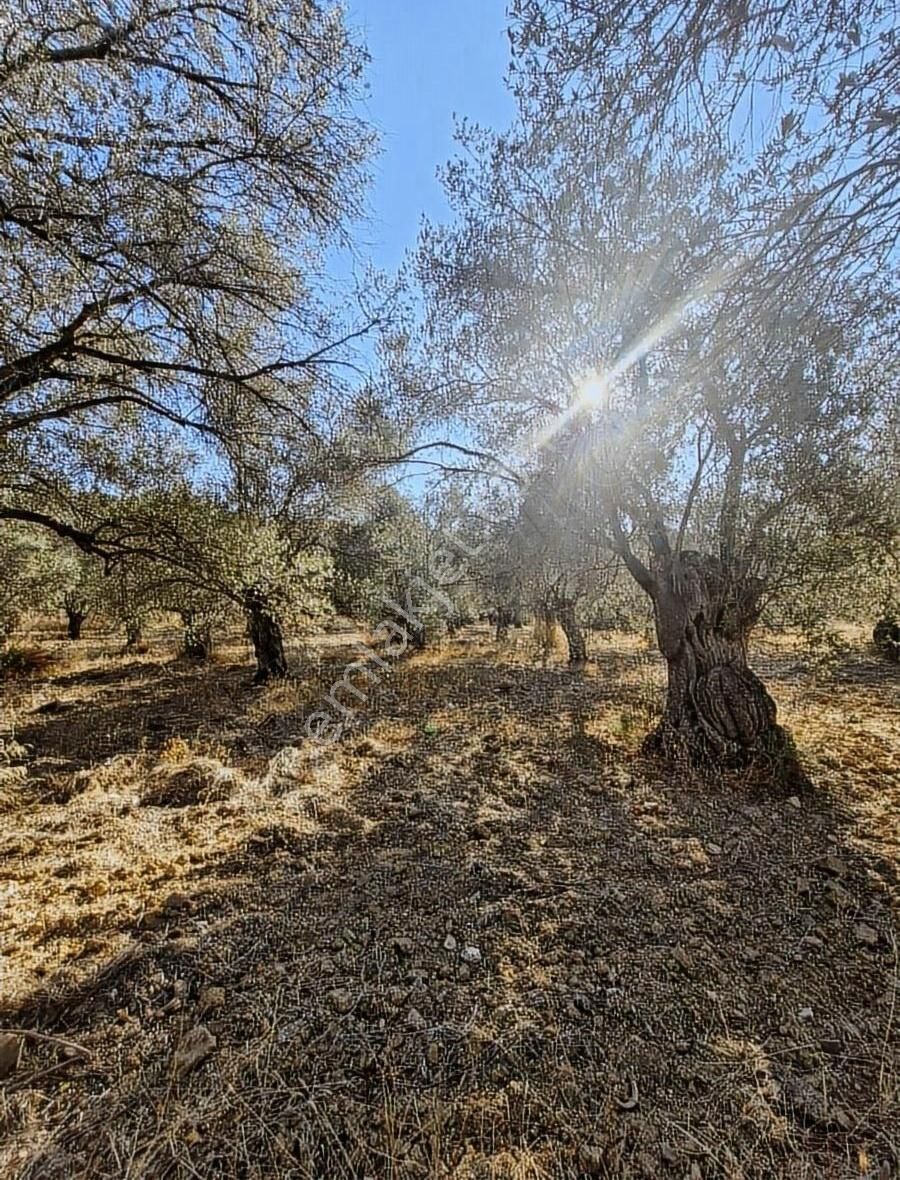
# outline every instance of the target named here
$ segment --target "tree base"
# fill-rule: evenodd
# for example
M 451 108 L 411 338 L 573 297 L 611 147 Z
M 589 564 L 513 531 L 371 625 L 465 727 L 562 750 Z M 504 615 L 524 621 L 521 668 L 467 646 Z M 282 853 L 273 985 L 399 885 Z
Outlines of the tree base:
M 662 759 L 668 763 L 688 769 L 704 778 L 711 777 L 719 778 L 723 773 L 739 772 L 758 781 L 760 786 L 776 787 L 797 795 L 812 791 L 813 785 L 802 765 L 793 739 L 788 731 L 776 724 L 766 729 L 752 746 L 735 747 L 724 750 L 713 745 L 702 731 L 684 724 L 678 727 L 664 720 L 645 738 L 641 750 L 645 756 Z

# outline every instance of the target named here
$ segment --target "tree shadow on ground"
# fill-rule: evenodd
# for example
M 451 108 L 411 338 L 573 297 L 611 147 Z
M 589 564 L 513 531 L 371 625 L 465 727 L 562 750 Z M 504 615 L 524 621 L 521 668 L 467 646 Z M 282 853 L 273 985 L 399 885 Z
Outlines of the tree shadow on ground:
M 380 744 L 366 746 L 355 733 L 320 756 L 337 771 L 319 793 L 284 788 L 278 823 L 258 812 L 227 846 L 197 847 L 202 823 L 189 829 L 203 861 L 187 869 L 140 919 L 105 926 L 101 939 L 125 949 L 98 952 L 78 982 L 53 981 L 0 1012 L 1 1023 L 75 1041 L 91 1055 L 65 1058 L 53 1043 L 30 1045 L 26 1071 L 12 1075 L 18 1094 L 41 1093 L 48 1137 L 31 1136 L 27 1121 L 5 1127 L 25 1144 L 21 1177 L 115 1176 L 126 1143 L 146 1176 L 435 1176 L 443 1164 L 463 1176 L 548 1175 L 658 1176 L 700 1162 L 704 1175 L 841 1176 L 862 1149 L 872 1161 L 890 1160 L 897 1129 L 896 1078 L 889 1035 L 895 967 L 887 902 L 893 868 L 862 851 L 855 839 L 859 816 L 825 788 L 800 803 L 761 795 L 737 775 L 715 788 L 597 738 L 587 728 L 596 701 L 642 688 L 488 665 L 477 660 L 458 666 L 402 665 L 384 697 L 372 694 L 366 726 Z M 170 1075 L 174 1047 L 199 1022 L 217 1039 L 207 1061 L 179 1080 Z M 58 1074 L 27 1078 L 64 1062 Z

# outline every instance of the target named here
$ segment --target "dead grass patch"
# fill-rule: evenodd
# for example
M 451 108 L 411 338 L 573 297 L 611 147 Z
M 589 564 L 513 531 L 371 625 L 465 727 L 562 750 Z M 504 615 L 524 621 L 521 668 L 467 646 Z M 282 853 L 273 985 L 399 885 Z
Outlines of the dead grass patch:
M 1 1028 L 15 1031 L 15 1066 L 0 1083 L 0 1173 L 21 1180 L 151 1180 L 225 1177 L 426 1180 L 582 1180 L 585 1176 L 751 1180 L 881 1180 L 896 1170 L 900 1129 L 897 1048 L 897 819 L 900 809 L 897 686 L 855 659 L 811 680 L 797 651 L 764 650 L 765 673 L 817 788 L 802 800 L 774 796 L 739 778 L 703 786 L 637 754 L 641 718 L 650 718 L 661 669 L 637 644 L 598 639 L 585 677 L 528 662 L 526 645 L 495 658 L 486 629 L 473 629 L 448 651 L 404 660 L 370 694 L 343 742 L 316 748 L 303 737 L 303 715 L 334 670 L 307 669 L 294 683 L 261 692 L 246 687 L 246 670 L 99 662 L 46 690 L 73 710 L 35 715 L 31 689 L 5 715 L 11 732 L 25 720 L 28 742 L 4 746 L 11 787 L 0 845 Z M 206 1047 L 191 1070 L 173 1071 L 186 1040 Z

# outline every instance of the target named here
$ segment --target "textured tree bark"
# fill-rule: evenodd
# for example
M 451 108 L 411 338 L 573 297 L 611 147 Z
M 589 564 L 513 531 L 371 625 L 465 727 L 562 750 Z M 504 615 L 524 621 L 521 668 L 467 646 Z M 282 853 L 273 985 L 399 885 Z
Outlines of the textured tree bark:
M 86 600 L 75 592 L 66 591 L 63 603 L 67 618 L 67 636 L 69 640 L 80 640 L 83 625 L 89 614 L 89 607 Z
M 498 643 L 506 641 L 508 637 L 510 627 L 514 625 L 515 619 L 515 613 L 510 607 L 498 607 L 496 610 L 496 627 L 495 638 Z
M 900 625 L 893 619 L 886 618 L 878 621 L 873 630 L 873 642 L 876 648 L 884 657 L 894 662 L 900 662 Z
M 281 623 L 271 607 L 265 594 L 257 589 L 249 589 L 245 595 L 244 605 L 247 616 L 249 636 L 253 644 L 256 661 L 256 670 L 253 683 L 259 684 L 272 679 L 284 678 L 287 674 L 287 660 L 285 655 Z
M 74 641 L 80 639 L 83 625 L 87 617 L 87 612 L 82 612 L 68 606 L 66 609 L 67 619 L 67 638 Z
M 568 647 L 568 667 L 575 672 L 581 672 L 585 668 L 587 660 L 585 636 L 576 616 L 575 605 L 571 600 L 563 600 L 558 603 L 556 612 L 557 618 L 566 638 Z
M 780 732 L 776 723 L 776 706 L 761 680 L 748 666 L 747 642 L 760 613 L 760 600 L 764 587 L 763 581 L 712 557 L 689 551 L 657 556 L 653 594 L 658 644 L 667 663 L 668 683 L 665 709 L 661 724 L 648 740 L 649 747 L 671 755 L 688 756 L 692 762 L 719 765 L 745 765 L 759 755 L 772 751 Z

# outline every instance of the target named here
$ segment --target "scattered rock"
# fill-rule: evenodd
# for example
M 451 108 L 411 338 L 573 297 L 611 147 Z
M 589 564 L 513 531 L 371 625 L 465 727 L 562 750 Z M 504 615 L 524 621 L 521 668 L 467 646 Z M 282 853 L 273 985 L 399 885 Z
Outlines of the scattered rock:
M 404 936 L 397 936 L 392 941 L 392 945 L 397 953 L 404 956 L 408 956 L 412 954 L 414 950 L 414 944 L 411 938 Z
M 482 959 L 482 951 L 477 947 L 471 945 L 463 947 L 460 956 L 463 963 L 470 965 L 476 965 L 481 963 Z
M 709 854 L 715 856 L 722 856 L 723 850 L 721 846 L 712 842 L 706 842 L 706 849 Z
M 825 888 L 829 899 L 836 907 L 848 907 L 852 904 L 852 899 L 847 891 L 835 880 L 829 880 L 826 884 Z
M 15 1034 L 1 1034 L 0 1039 L 0 1079 L 10 1076 L 18 1067 L 23 1039 Z
M 868 946 L 873 947 L 878 945 L 879 939 L 879 932 L 864 922 L 859 922 L 854 927 L 854 934 L 857 940 Z
M 682 947 L 677 947 L 670 953 L 673 960 L 687 975 L 692 975 L 694 971 L 694 965 L 692 959 Z
M 219 986 L 208 986 L 200 992 L 198 1004 L 198 1009 L 201 1014 L 223 1008 L 226 1000 L 226 993 L 224 988 Z
M 354 1004 L 354 999 L 351 993 L 346 989 L 338 988 L 330 991 L 327 995 L 327 1001 L 330 1007 L 339 1014 L 345 1014 L 350 1012 Z
M 208 1058 L 216 1048 L 216 1039 L 204 1025 L 197 1025 L 184 1036 L 176 1049 L 172 1059 L 172 1066 L 175 1077 L 182 1077 Z
M 448 934 L 443 943 L 444 949 L 449 952 L 455 952 L 458 946 L 457 941 L 452 934 Z
M 802 805 L 799 797 L 795 795 L 788 798 L 787 802 L 789 806 L 790 806 L 796 810 L 800 810 Z
M 837 877 L 845 877 L 848 872 L 848 868 L 845 862 L 833 854 L 828 854 L 820 859 L 817 863 L 818 867 L 832 876 Z
M 808 1021 L 813 1019 L 813 1010 L 809 1007 L 804 1007 L 799 1010 L 798 1015 L 800 1020 Z
M 418 1031 L 421 1031 L 427 1028 L 427 1022 L 421 1013 L 416 1008 L 411 1008 L 407 1015 L 406 1021 L 408 1026 Z
M 440 1048 L 437 1042 L 433 1042 L 428 1045 L 426 1053 L 426 1059 L 430 1065 L 435 1066 L 440 1062 Z
M 781 1078 L 782 1093 L 786 1108 L 806 1123 L 824 1125 L 830 1121 L 828 1107 L 819 1089 L 805 1078 L 792 1074 L 787 1074 Z

